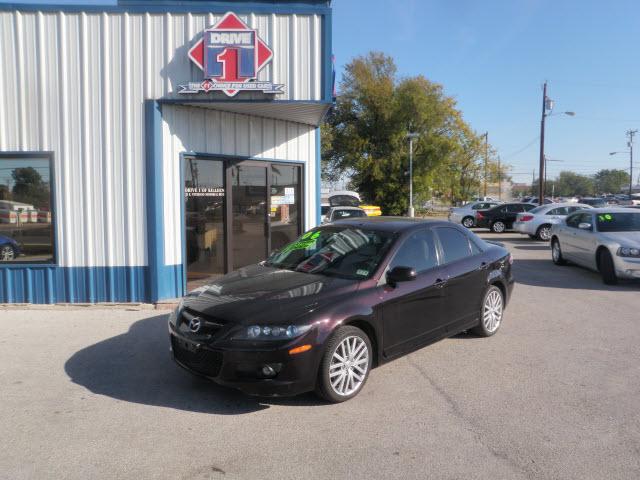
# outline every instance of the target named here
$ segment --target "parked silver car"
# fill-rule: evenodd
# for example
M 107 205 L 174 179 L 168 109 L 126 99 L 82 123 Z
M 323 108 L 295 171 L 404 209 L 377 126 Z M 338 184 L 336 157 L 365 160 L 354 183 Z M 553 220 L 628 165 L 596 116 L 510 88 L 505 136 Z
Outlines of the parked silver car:
M 551 243 L 554 264 L 562 265 L 569 261 L 600 272 L 605 284 L 616 284 L 618 279 L 640 279 L 640 212 L 631 209 L 620 208 L 602 208 L 579 211 L 570 215 L 561 223 L 553 225 Z
M 593 208 L 586 204 L 566 203 L 556 203 L 537 207 L 527 212 L 519 213 L 513 225 L 513 229 L 519 233 L 528 235 L 532 238 L 536 238 L 543 241 L 549 241 L 551 238 L 551 229 L 552 225 L 560 223 L 568 215 L 579 210 Z
M 475 202 L 471 202 L 461 207 L 452 208 L 450 209 L 448 219 L 454 223 L 461 224 L 467 228 L 475 227 L 475 213 L 479 210 L 486 210 L 494 207 L 504 202 L 496 201 L 479 201 Z

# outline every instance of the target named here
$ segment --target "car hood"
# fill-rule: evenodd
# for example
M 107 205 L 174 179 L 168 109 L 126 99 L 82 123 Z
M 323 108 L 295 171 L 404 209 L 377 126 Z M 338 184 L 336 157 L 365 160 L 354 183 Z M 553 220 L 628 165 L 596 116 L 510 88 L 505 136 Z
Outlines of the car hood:
M 617 243 L 624 244 L 624 246 L 635 247 L 640 247 L 640 231 L 633 231 L 631 232 L 614 232 L 600 233 L 600 236 L 603 240 Z
M 195 290 L 184 299 L 183 306 L 193 311 L 228 322 L 243 324 L 286 324 L 307 313 L 311 312 L 329 302 L 333 303 L 341 296 L 358 289 L 358 281 L 274 268 L 258 264 L 242 268 L 224 276 L 212 283 Z

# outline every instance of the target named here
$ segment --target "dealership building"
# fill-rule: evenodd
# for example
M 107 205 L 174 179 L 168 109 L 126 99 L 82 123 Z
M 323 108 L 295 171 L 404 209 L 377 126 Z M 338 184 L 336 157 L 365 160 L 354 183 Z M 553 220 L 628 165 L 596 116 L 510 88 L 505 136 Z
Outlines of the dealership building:
M 155 1 L 123 1 L 111 6 L 0 4 L 0 303 L 123 302 L 153 302 L 179 297 L 190 289 L 227 272 L 258 261 L 320 221 L 320 123 L 333 102 L 330 1 Z

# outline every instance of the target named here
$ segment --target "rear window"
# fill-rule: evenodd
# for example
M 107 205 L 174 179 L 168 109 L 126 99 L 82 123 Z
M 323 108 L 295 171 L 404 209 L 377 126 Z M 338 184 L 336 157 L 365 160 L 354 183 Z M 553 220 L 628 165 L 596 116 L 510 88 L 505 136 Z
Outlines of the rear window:
M 543 206 L 538 206 L 530 211 L 530 213 L 535 214 L 542 212 L 549 207 Z
M 339 209 L 334 211 L 333 216 L 333 220 L 337 220 L 341 219 L 357 217 L 365 217 L 366 215 L 365 211 L 359 210 L 343 209 Z

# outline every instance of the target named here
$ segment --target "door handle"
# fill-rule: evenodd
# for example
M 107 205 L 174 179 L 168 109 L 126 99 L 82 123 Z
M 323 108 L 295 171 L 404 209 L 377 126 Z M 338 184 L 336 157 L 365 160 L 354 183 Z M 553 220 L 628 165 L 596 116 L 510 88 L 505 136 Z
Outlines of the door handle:
M 487 262 L 483 261 L 479 267 L 478 266 L 478 270 L 484 270 L 489 267 L 488 266 Z
M 440 289 L 444 287 L 447 283 L 447 279 L 445 279 L 437 278 L 434 284 L 435 287 Z

